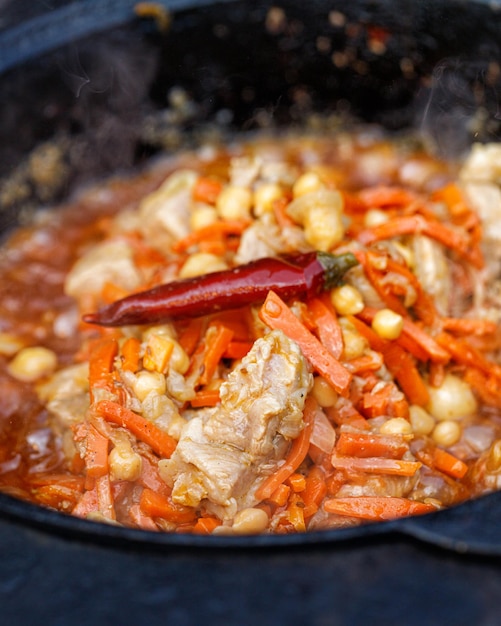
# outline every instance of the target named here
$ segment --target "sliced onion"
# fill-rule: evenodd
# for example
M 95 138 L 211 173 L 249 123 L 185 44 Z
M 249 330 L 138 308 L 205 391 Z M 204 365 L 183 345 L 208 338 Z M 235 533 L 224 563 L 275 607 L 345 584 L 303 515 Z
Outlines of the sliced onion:
M 319 410 L 316 413 L 312 432 L 310 442 L 323 452 L 330 455 L 334 446 L 336 439 L 336 435 L 335 430 L 323 411 Z

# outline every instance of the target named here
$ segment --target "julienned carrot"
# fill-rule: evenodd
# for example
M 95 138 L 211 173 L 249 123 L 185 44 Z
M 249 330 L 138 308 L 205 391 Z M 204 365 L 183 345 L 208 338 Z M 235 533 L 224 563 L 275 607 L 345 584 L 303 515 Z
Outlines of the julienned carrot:
M 175 449 L 177 444 L 176 440 L 146 419 L 130 410 L 115 402 L 106 400 L 99 401 L 95 408 L 95 412 L 106 420 L 129 430 L 140 440 L 149 445 L 153 451 L 163 458 L 169 458 Z
M 142 512 L 140 507 L 137 503 L 131 505 L 128 512 L 128 516 L 135 527 L 145 530 L 154 531 L 158 531 L 159 529 L 152 518 Z
M 247 341 L 230 341 L 223 355 L 224 358 L 235 359 L 241 359 L 245 357 L 253 346 L 253 342 Z
M 331 458 L 332 466 L 337 469 L 341 469 L 349 471 L 401 476 L 414 476 L 422 464 L 416 461 L 407 461 L 395 459 L 372 457 L 363 458 L 357 457 L 348 457 L 338 456 L 336 452 Z
M 192 192 L 192 196 L 195 201 L 202 202 L 209 204 L 214 204 L 216 201 L 223 188 L 222 182 L 214 178 L 201 176 L 195 181 Z
M 202 534 L 207 535 L 212 533 L 216 527 L 220 526 L 221 522 L 218 518 L 212 517 L 200 517 L 197 521 L 193 528 L 193 534 Z
M 202 389 L 197 392 L 195 396 L 190 402 L 191 406 L 195 408 L 204 407 L 216 406 L 220 400 L 220 395 L 218 389 Z
M 361 231 L 357 237 L 358 241 L 364 245 L 368 245 L 383 240 L 404 235 L 420 234 L 425 235 L 437 241 L 443 245 L 453 250 L 460 256 L 464 258 L 478 269 L 482 269 L 483 261 L 477 250 L 471 247 L 469 238 L 463 233 L 434 220 L 428 220 L 419 214 L 394 218 L 382 224 Z
M 411 356 L 402 348 L 399 345 L 388 342 L 383 351 L 384 360 L 389 370 L 395 378 L 399 385 L 411 404 L 422 406 L 426 405 L 429 400 L 429 394 L 428 389 L 415 364 Z
M 109 445 L 109 440 L 95 428 L 92 424 L 88 424 L 87 427 L 86 445 L 84 458 L 85 462 L 86 474 L 88 477 L 97 478 L 107 474 L 109 467 L 108 459 Z
M 229 345 L 234 335 L 233 330 L 223 325 L 217 325 L 209 328 L 206 334 L 206 347 L 203 362 L 203 370 L 201 374 L 199 382 L 203 385 L 208 384 L 214 375 L 222 357 Z
M 185 328 L 180 332 L 178 340 L 180 345 L 189 356 L 191 356 L 195 350 L 201 338 L 205 324 L 205 319 L 202 317 L 198 317 L 189 320 Z
M 345 431 L 340 433 L 336 445 L 336 450 L 338 454 L 349 456 L 356 456 L 361 458 L 372 457 L 381 457 L 395 459 L 401 459 L 405 453 L 409 450 L 409 446 L 404 437 L 400 436 L 384 435 L 369 433 L 361 433 Z
M 483 403 L 492 407 L 501 407 L 501 396 L 499 392 L 499 379 L 480 370 L 478 368 L 468 367 L 465 372 L 463 377 L 465 381 L 472 387 Z
M 324 474 L 320 468 L 313 466 L 306 477 L 306 483 L 304 491 L 302 491 L 301 496 L 305 505 L 304 512 L 305 518 L 311 517 L 318 509 L 327 492 L 327 487 Z
M 81 498 L 82 491 L 62 484 L 52 483 L 54 484 L 46 484 L 35 487 L 32 490 L 33 495 L 36 495 L 37 503 L 64 511 L 68 510 L 70 506 L 75 506 Z
M 265 500 L 270 497 L 279 486 L 290 476 L 296 471 L 306 457 L 308 450 L 311 434 L 313 427 L 315 416 L 318 406 L 315 400 L 311 396 L 306 399 L 303 413 L 304 427 L 297 437 L 292 443 L 287 457 L 284 463 L 278 468 L 276 472 L 267 477 L 257 490 L 255 495 L 258 500 Z
M 403 325 L 402 334 L 407 341 L 406 348 L 410 348 L 414 343 L 418 348 L 418 354 L 426 354 L 427 358 L 438 363 L 447 363 L 450 359 L 450 353 L 429 334 L 418 325 L 413 322 L 408 318 L 404 318 Z M 378 311 L 370 307 L 366 307 L 357 315 L 365 322 L 371 323 Z M 394 340 L 398 343 L 399 339 Z
M 134 373 L 138 371 L 139 367 L 140 358 L 141 342 L 136 337 L 129 337 L 123 344 L 120 350 L 120 354 L 122 362 L 122 370 L 129 371 Z
M 287 517 L 288 521 L 294 528 L 295 532 L 306 532 L 306 525 L 304 517 L 304 504 L 302 498 L 298 494 L 292 493 L 289 499 L 289 502 L 287 508 Z
M 466 335 L 485 335 L 494 334 L 497 329 L 497 324 L 491 320 L 481 319 L 453 318 L 443 318 L 440 320 L 443 330 Z
M 114 360 L 118 353 L 118 343 L 115 339 L 105 338 L 95 339 L 90 346 L 89 365 L 89 383 L 91 398 L 92 400 L 92 388 L 96 386 L 108 386 L 110 383 L 110 375 L 113 370 Z
M 435 448 L 433 455 L 433 461 L 435 468 L 452 477 L 458 479 L 462 479 L 468 471 L 468 465 L 450 453 L 440 448 Z
M 313 298 L 308 303 L 308 309 L 312 316 L 317 328 L 317 333 L 322 344 L 337 360 L 341 357 L 343 350 L 343 337 L 341 328 L 337 318 L 336 313 L 333 307 L 329 305 L 324 298 Z
M 442 332 L 436 338 L 439 344 L 447 348 L 455 361 L 463 365 L 471 366 L 481 370 L 486 374 L 495 376 L 501 379 L 501 367 L 488 359 L 471 345 L 464 339 L 455 337 L 448 333 Z
M 295 493 L 302 492 L 305 488 L 306 483 L 305 476 L 302 474 L 295 472 L 289 476 L 286 480 L 286 482 L 291 488 Z
M 351 374 L 320 342 L 302 323 L 280 297 L 271 290 L 259 312 L 260 319 L 271 328 L 281 330 L 291 339 L 297 342 L 303 354 L 313 368 L 327 380 L 336 391 L 342 395 L 346 395 L 348 391 L 352 378 Z
M 333 498 L 325 501 L 324 508 L 328 513 L 359 518 L 374 521 L 380 521 L 393 519 L 406 516 L 426 514 L 438 510 L 434 505 L 411 500 L 406 498 L 397 497 L 375 496 L 362 496 L 356 497 Z
M 184 238 L 179 240 L 172 245 L 173 251 L 177 253 L 183 252 L 187 250 L 191 247 L 200 243 L 200 242 L 212 240 L 231 235 L 238 236 L 249 226 L 249 220 L 218 220 L 209 225 L 193 231 Z
M 139 503 L 142 512 L 153 518 L 162 518 L 174 523 L 185 523 L 194 522 L 197 516 L 196 509 L 176 504 L 169 499 L 148 488 L 144 488 L 141 494 Z
M 370 187 L 362 190 L 358 193 L 358 197 L 362 200 L 366 207 L 372 208 L 376 207 L 378 208 L 407 206 L 417 200 L 418 196 L 416 193 L 401 187 L 378 186 L 376 187 Z
M 383 339 L 370 327 L 357 317 L 349 316 L 348 319 L 355 327 L 361 335 L 367 339 L 371 348 L 382 353 L 386 365 L 391 373 L 397 381 L 399 385 L 411 404 L 415 404 L 423 406 L 428 402 L 429 398 L 428 390 L 424 381 L 418 371 L 412 357 L 400 346 L 394 342 L 388 341 Z
M 387 416 L 409 418 L 409 406 L 408 401 L 402 393 L 398 389 L 394 382 L 390 381 L 375 389 L 371 388 L 363 393 L 359 405 L 359 409 L 364 416 L 369 419 L 385 415 Z
M 372 350 L 367 353 L 360 356 L 344 362 L 344 366 L 353 374 L 371 371 L 377 371 L 384 365 L 383 355 L 380 353 Z
M 104 303 L 108 304 L 113 302 L 119 299 L 126 297 L 130 292 L 122 287 L 113 283 L 106 281 L 101 291 L 101 297 Z
M 285 506 L 288 500 L 291 490 L 289 486 L 283 483 L 275 489 L 271 495 L 266 498 L 266 500 L 270 505 L 274 505 L 280 507 Z
M 287 214 L 286 210 L 289 203 L 289 199 L 286 196 L 275 199 L 272 203 L 272 210 L 276 221 L 279 227 L 282 229 L 289 227 L 294 226 L 295 223 L 293 219 Z

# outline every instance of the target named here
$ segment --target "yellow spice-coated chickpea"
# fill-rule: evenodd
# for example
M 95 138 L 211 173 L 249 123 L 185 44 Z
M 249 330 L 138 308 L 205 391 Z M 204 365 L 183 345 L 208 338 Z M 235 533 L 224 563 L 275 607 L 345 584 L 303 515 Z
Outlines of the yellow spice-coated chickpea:
M 292 189 L 294 198 L 296 198 L 308 193 L 316 191 L 325 187 L 319 176 L 316 172 L 305 172 L 305 173 L 298 177 L 294 184 Z
M 452 420 L 444 420 L 437 423 L 432 432 L 432 439 L 439 445 L 445 447 L 451 446 L 458 442 L 462 433 L 461 425 L 456 421 Z
M 314 383 L 312 391 L 312 395 L 317 401 L 320 406 L 325 408 L 334 406 L 338 398 L 338 394 L 330 384 L 324 378 L 320 376 L 315 376 Z
M 219 195 L 216 201 L 216 208 L 219 216 L 225 220 L 244 219 L 249 218 L 253 199 L 251 190 L 245 187 L 240 187 L 231 185 L 224 188 Z
M 264 183 L 259 185 L 254 192 L 254 214 L 259 217 L 273 209 L 273 202 L 283 197 L 284 191 L 280 185 L 275 183 Z
M 390 309 L 381 309 L 376 313 L 372 322 L 372 328 L 381 338 L 391 340 L 397 339 L 400 335 L 403 329 L 404 323 L 403 317 Z
M 413 432 L 417 435 L 429 435 L 434 429 L 436 422 L 434 418 L 424 409 L 417 405 L 411 405 L 409 408 L 409 417 Z
M 29 347 L 21 349 L 10 362 L 8 366 L 9 373 L 16 379 L 26 382 L 32 382 L 52 373 L 53 373 L 57 366 L 57 356 L 53 351 L 41 346 L 37 347 Z
M 330 297 L 332 303 L 336 311 L 340 315 L 355 315 L 363 310 L 364 306 L 364 303 L 362 295 L 359 290 L 349 284 L 345 284 L 331 290 Z
M 199 252 L 191 255 L 180 269 L 179 276 L 181 278 L 188 278 L 227 269 L 227 265 L 224 260 L 220 257 L 211 253 L 207 253 Z
M 380 433 L 387 435 L 407 435 L 412 434 L 413 430 L 411 424 L 405 418 L 401 417 L 395 417 L 397 418 L 392 418 L 383 423 L 380 428 Z

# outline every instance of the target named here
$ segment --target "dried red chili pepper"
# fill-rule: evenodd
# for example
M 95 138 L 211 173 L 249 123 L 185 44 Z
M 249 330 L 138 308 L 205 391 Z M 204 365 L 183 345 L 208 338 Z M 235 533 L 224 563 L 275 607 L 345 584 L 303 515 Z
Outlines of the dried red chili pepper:
M 131 295 L 104 307 L 95 313 L 83 315 L 84 322 L 107 326 L 151 324 L 184 317 L 196 317 L 258 303 L 264 301 L 268 292 L 273 289 L 282 299 L 311 297 L 338 284 L 346 272 L 358 262 L 352 253 L 336 255 L 318 251 L 275 258 L 267 257 L 227 270 L 170 282 L 146 291 Z

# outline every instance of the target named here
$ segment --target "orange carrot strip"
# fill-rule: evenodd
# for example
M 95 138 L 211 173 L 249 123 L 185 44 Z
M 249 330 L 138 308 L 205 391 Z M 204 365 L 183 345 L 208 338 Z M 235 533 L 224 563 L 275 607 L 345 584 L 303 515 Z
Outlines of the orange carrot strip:
M 415 364 L 411 356 L 402 349 L 399 345 L 388 342 L 383 351 L 384 360 L 389 370 L 396 380 L 411 404 L 422 406 L 426 405 L 429 399 L 429 394 L 428 389 Z
M 306 483 L 305 476 L 298 473 L 294 473 L 286 479 L 286 482 L 291 488 L 295 493 L 299 493 L 305 489 Z
M 215 389 L 202 389 L 197 392 L 195 396 L 190 402 L 191 406 L 195 408 L 204 407 L 216 406 L 220 401 L 220 397 L 219 390 Z
M 381 208 L 393 206 L 398 207 L 406 206 L 415 201 L 418 197 L 416 193 L 400 187 L 378 186 L 364 189 L 359 192 L 358 196 L 367 207 L 372 208 L 376 207 Z
M 361 231 L 357 237 L 358 241 L 364 245 L 368 245 L 375 242 L 403 235 L 422 234 L 431 238 L 451 249 L 474 265 L 479 270 L 483 265 L 483 260 L 478 258 L 477 251 L 471 249 L 469 238 L 463 233 L 453 229 L 437 221 L 428 220 L 419 214 L 410 216 L 403 216 L 392 219 L 382 224 Z
M 192 196 L 195 201 L 202 202 L 209 204 L 215 204 L 216 201 L 223 188 L 222 182 L 213 178 L 200 176 L 195 182 L 192 192 Z
M 349 321 L 353 324 L 359 333 L 366 338 L 373 349 L 380 351 L 383 355 L 384 361 L 390 372 L 394 377 L 411 404 L 416 404 L 422 406 L 428 402 L 429 396 L 426 385 L 419 373 L 411 356 L 399 345 L 393 342 L 387 341 L 379 337 L 375 331 L 361 320 L 353 316 L 348 316 Z
M 442 327 L 445 331 L 449 331 L 467 335 L 483 335 L 494 334 L 497 329 L 497 324 L 491 320 L 481 319 L 449 318 L 442 318 L 441 321 Z
M 204 318 L 192 318 L 179 335 L 178 341 L 180 345 L 189 356 L 192 355 L 200 340 L 204 328 L 205 322 Z
M 85 456 L 84 457 L 87 477 L 98 478 L 107 474 L 109 467 L 108 459 L 109 439 L 99 432 L 92 424 L 88 424 L 87 430 Z
M 204 241 L 217 240 L 221 237 L 230 235 L 239 236 L 249 225 L 249 220 L 219 220 L 199 229 L 193 231 L 184 238 L 179 240 L 172 245 L 172 250 L 177 253 L 183 252 L 191 247 Z
M 375 457 L 381 457 L 395 459 L 401 459 L 409 447 L 407 442 L 404 438 L 399 436 L 381 435 L 369 433 L 359 433 L 346 431 L 340 433 L 336 445 L 336 449 L 337 453 L 347 456 L 355 456 L 360 458 Z
M 72 474 L 56 473 L 42 473 L 29 476 L 29 484 L 36 487 L 38 486 L 55 485 L 76 491 L 83 492 L 85 480 L 83 476 L 77 476 Z
M 291 490 L 289 486 L 282 483 L 275 489 L 271 495 L 266 498 L 267 502 L 276 506 L 279 507 L 285 506 L 288 500 Z
M 280 197 L 272 202 L 272 209 L 278 226 L 282 229 L 293 226 L 295 224 L 292 218 L 288 215 L 286 210 L 290 200 L 285 197 Z
M 348 361 L 344 361 L 344 366 L 353 374 L 355 374 L 370 371 L 375 371 L 381 368 L 384 363 L 383 355 L 381 353 L 371 350 L 369 353 L 352 359 Z
M 305 518 L 311 517 L 318 509 L 327 492 L 327 487 L 325 477 L 323 472 L 320 468 L 313 466 L 306 477 L 306 481 L 305 488 L 301 495 L 305 506 L 304 511 Z
M 399 460 L 394 459 L 371 457 L 364 458 L 354 457 L 341 457 L 334 453 L 331 460 L 333 468 L 357 472 L 371 473 L 402 476 L 412 476 L 418 471 L 421 466 L 421 462 Z
M 91 398 L 92 402 L 92 388 L 95 386 L 109 386 L 111 379 L 110 375 L 113 369 L 114 360 L 118 353 L 118 342 L 114 339 L 103 338 L 93 341 L 90 347 L 89 362 L 89 383 Z
M 60 483 L 42 485 L 33 489 L 32 492 L 38 504 L 51 507 L 63 511 L 75 506 L 79 501 L 83 491 L 70 488 L 70 487 Z
M 327 303 L 326 299 L 320 298 L 314 298 L 308 302 L 308 308 L 312 316 L 316 326 L 318 335 L 321 342 L 324 346 L 336 359 L 340 358 L 343 351 L 343 337 L 340 325 L 337 318 L 334 308 Z
M 316 411 L 318 406 L 315 400 L 311 396 L 306 399 L 303 415 L 303 418 L 305 423 L 303 429 L 292 443 L 287 457 L 284 463 L 278 468 L 276 472 L 267 477 L 257 490 L 255 495 L 258 500 L 264 500 L 269 498 L 278 487 L 282 483 L 297 470 L 305 458 L 307 454 Z
M 116 424 L 127 429 L 140 440 L 147 444 L 160 456 L 165 458 L 169 458 L 175 449 L 177 444 L 176 440 L 143 417 L 113 401 L 103 400 L 98 402 L 95 409 L 97 414 L 101 415 L 105 420 Z
M 253 342 L 239 341 L 231 341 L 228 345 L 223 355 L 224 358 L 235 359 L 241 359 L 245 357 L 253 346 Z
M 300 321 L 278 295 L 271 290 L 259 312 L 260 319 L 271 328 L 281 330 L 291 339 L 297 342 L 303 354 L 315 370 L 325 378 L 338 393 L 346 395 L 353 376 L 320 342 Z
M 208 384 L 214 375 L 221 359 L 228 347 L 233 337 L 233 331 L 224 325 L 210 326 L 206 336 L 206 348 L 203 361 L 203 370 L 199 382 L 203 385 Z
M 501 367 L 485 358 L 484 355 L 467 343 L 467 341 L 461 338 L 457 338 L 445 332 L 441 332 L 436 339 L 439 344 L 447 348 L 455 361 L 461 364 L 471 366 L 479 369 L 489 375 L 493 375 L 501 379 Z
M 134 525 L 138 528 L 145 530 L 154 531 L 158 531 L 159 529 L 152 518 L 144 514 L 141 510 L 139 504 L 134 504 L 129 507 L 128 516 Z
M 139 367 L 141 343 L 136 337 L 129 337 L 123 344 L 120 351 L 122 362 L 122 370 L 126 371 L 130 371 L 134 373 L 138 371 Z
M 101 297 L 104 303 L 108 304 L 116 301 L 127 296 L 131 293 L 122 287 L 108 281 L 103 285 L 101 292 Z
M 146 487 L 141 493 L 139 505 L 143 513 L 153 518 L 158 517 L 165 519 L 174 523 L 188 523 L 196 520 L 196 512 L 194 508 L 176 504 L 169 499 Z
M 208 535 L 212 533 L 216 527 L 221 526 L 221 521 L 214 517 L 200 517 L 197 521 L 193 529 L 193 534 L 201 534 Z
M 289 523 L 293 525 L 295 532 L 306 532 L 306 526 L 304 516 L 304 504 L 301 497 L 294 493 L 292 493 L 287 508 L 287 515 Z
M 413 322 L 408 318 L 404 318 L 404 323 L 402 333 L 406 340 L 406 347 L 415 344 L 418 348 L 418 354 L 425 353 L 430 360 L 440 363 L 446 363 L 450 360 L 450 356 L 449 352 L 424 330 L 418 325 Z M 366 306 L 358 316 L 365 322 L 371 323 L 378 310 Z M 394 340 L 398 343 L 400 339 Z
M 425 514 L 438 510 L 434 505 L 419 502 L 404 498 L 395 497 L 361 496 L 359 497 L 333 498 L 328 500 L 324 503 L 324 508 L 328 513 L 359 518 L 367 520 L 376 521 L 388 520 L 407 516 Z
M 468 367 L 465 372 L 464 376 L 464 380 L 472 387 L 483 403 L 489 406 L 501 408 L 501 395 L 499 392 L 499 379 L 493 376 L 487 374 L 476 368 Z
M 440 448 L 435 448 L 433 455 L 433 463 L 435 468 L 453 478 L 462 479 L 468 471 L 468 465 L 450 453 Z

